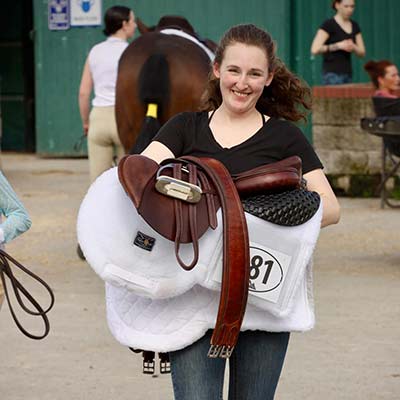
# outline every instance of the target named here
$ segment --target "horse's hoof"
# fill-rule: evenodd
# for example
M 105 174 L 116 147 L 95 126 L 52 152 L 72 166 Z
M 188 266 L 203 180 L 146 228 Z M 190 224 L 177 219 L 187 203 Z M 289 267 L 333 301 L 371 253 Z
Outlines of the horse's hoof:
M 86 259 L 79 244 L 77 246 L 77 251 L 78 257 L 82 260 L 86 260 Z

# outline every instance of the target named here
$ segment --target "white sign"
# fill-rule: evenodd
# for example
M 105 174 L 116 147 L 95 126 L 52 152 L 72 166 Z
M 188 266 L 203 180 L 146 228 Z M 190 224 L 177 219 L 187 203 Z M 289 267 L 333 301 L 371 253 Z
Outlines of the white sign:
M 102 0 L 70 0 L 70 26 L 96 26 L 101 25 L 102 15 Z
M 69 7 L 68 0 L 49 0 L 48 5 L 48 26 L 50 30 L 65 30 L 69 29 L 70 25 L 69 18 Z
M 290 255 L 256 244 L 250 245 L 250 272 L 249 293 L 255 296 L 277 304 L 292 257 Z

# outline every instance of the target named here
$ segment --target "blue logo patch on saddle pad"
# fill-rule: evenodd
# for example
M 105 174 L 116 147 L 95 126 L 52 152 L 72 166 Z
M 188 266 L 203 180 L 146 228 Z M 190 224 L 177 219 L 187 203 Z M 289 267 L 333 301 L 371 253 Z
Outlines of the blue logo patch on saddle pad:
M 150 251 L 153 249 L 155 242 L 155 238 L 149 236 L 139 231 L 138 230 L 133 244 L 145 250 Z

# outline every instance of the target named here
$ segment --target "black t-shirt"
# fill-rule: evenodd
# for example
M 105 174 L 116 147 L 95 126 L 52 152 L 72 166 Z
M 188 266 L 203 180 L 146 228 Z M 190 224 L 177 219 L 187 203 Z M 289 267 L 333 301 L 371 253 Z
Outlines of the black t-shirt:
M 232 175 L 263 165 L 278 161 L 293 155 L 298 155 L 302 160 L 302 167 L 303 173 L 322 168 L 322 164 L 315 152 L 299 128 L 287 121 L 275 118 L 271 118 L 252 136 L 243 142 L 230 148 L 223 148 L 215 139 L 209 126 L 208 112 L 186 112 L 177 115 L 168 121 L 161 129 L 154 139 L 168 147 L 175 157 L 186 155 L 201 157 L 212 157 L 222 162 Z
M 351 57 L 351 53 L 341 50 L 325 53 L 323 55 L 323 73 L 332 72 L 339 74 L 347 74 L 352 75 Z M 352 27 L 352 32 L 348 33 L 344 31 L 334 18 L 332 18 L 324 21 L 320 28 L 321 29 L 328 33 L 329 36 L 325 44 L 329 45 L 347 39 L 352 39 L 354 43 L 356 42 L 355 38 L 357 34 L 361 32 L 359 25 L 354 20 L 350 20 Z

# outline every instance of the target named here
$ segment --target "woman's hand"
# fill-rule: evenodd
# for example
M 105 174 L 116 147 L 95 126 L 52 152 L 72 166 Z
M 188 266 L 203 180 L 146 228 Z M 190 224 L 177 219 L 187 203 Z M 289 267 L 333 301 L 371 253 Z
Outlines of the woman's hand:
M 342 50 L 350 53 L 353 52 L 355 49 L 355 45 L 352 39 L 345 39 L 345 40 L 335 43 L 331 45 L 331 52 L 333 49 Z
M 84 122 L 83 125 L 83 132 L 86 137 L 88 134 L 89 127 L 89 123 L 88 122 Z
M 350 53 L 353 52 L 359 57 L 364 57 L 366 52 L 365 49 L 364 43 L 362 38 L 361 33 L 360 33 L 356 35 L 356 42 L 352 42 L 354 41 L 352 39 L 348 39 L 332 44 L 329 45 L 329 50 L 330 52 L 340 50 L 342 50 Z

